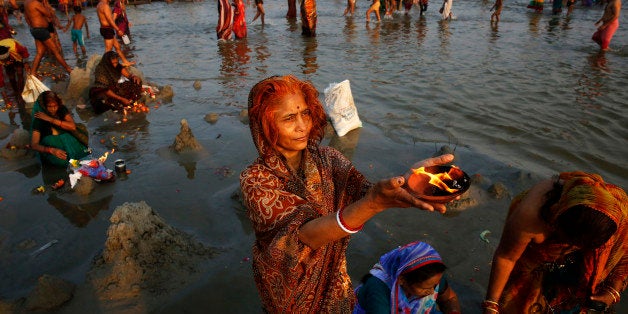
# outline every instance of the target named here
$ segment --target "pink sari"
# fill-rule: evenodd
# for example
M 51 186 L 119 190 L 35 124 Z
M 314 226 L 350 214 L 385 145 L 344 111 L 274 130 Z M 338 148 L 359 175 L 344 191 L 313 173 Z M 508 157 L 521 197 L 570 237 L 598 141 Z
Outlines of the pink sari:
M 617 18 L 606 27 L 602 30 L 599 30 L 594 33 L 592 39 L 593 40 L 600 45 L 601 49 L 605 50 L 608 49 L 612 38 L 619 26 L 619 22 Z

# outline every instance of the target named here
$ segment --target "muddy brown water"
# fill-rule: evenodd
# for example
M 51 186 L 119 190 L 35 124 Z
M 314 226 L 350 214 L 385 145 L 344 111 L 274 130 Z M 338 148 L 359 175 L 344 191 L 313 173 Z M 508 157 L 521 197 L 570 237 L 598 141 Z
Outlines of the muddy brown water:
M 291 73 L 312 81 L 322 94 L 328 84 L 348 79 L 364 127 L 340 138 L 331 134 L 323 142 L 341 150 L 372 180 L 404 173 L 416 161 L 432 155 L 445 144 L 456 148 L 456 164 L 471 175 L 483 176 L 482 189 L 501 181 L 513 196 L 540 179 L 561 171 L 582 170 L 601 174 L 607 180 L 625 188 L 627 175 L 628 75 L 627 32 L 619 29 L 608 52 L 602 55 L 590 38 L 602 8 L 577 7 L 570 18 L 528 12 L 525 1 L 506 2 L 498 27 L 490 27 L 490 2 L 462 1 L 454 2 L 455 21 L 441 22 L 434 2 L 422 19 L 414 9 L 410 15 L 368 24 L 363 20 L 367 2 L 358 2 L 357 17 L 342 17 L 345 1 L 320 0 L 317 38 L 302 38 L 299 21 L 286 21 L 284 2 L 265 2 L 267 25 L 248 24 L 248 39 L 218 44 L 215 37 L 216 7 L 214 1 L 162 3 L 128 6 L 128 16 L 133 25 L 132 58 L 149 81 L 174 88 L 173 102 L 160 104 L 144 118 L 116 124 L 114 118 L 74 109 L 75 119 L 87 124 L 92 133 L 91 144 L 95 157 L 114 147 L 116 151 L 107 161 L 111 170 L 115 159 L 124 159 L 131 173 L 123 180 L 101 185 L 86 198 L 69 192 L 30 194 L 33 188 L 56 181 L 65 171 L 42 168 L 36 160 L 0 161 L 0 298 L 14 299 L 28 294 L 41 274 L 52 274 L 81 284 L 93 258 L 101 251 L 112 210 L 126 202 L 145 201 L 168 222 L 208 245 L 226 249 L 207 264 L 209 270 L 164 305 L 163 313 L 259 312 L 259 302 L 250 270 L 251 245 L 255 237 L 242 207 L 231 197 L 238 188 L 238 173 L 257 156 L 242 115 L 249 89 L 259 80 L 271 75 Z M 442 215 L 410 209 L 393 209 L 379 215 L 354 236 L 348 250 L 349 272 L 355 282 L 390 248 L 415 240 L 425 240 L 437 248 L 448 265 L 452 284 L 458 292 L 466 313 L 477 313 L 487 285 L 491 257 L 499 238 L 509 200 L 485 198 L 476 206 Z M 60 34 L 67 61 L 74 66 L 84 66 L 88 57 L 104 51 L 94 8 L 86 8 L 92 39 L 85 39 L 89 56 L 78 58 L 71 53 L 70 33 Z M 169 149 L 184 117 L 204 150 L 197 154 L 175 155 Z M 34 55 L 35 47 L 26 27 L 17 25 L 18 37 Z M 219 116 L 215 123 L 207 123 L 203 117 L 211 112 Z M 59 241 L 38 254 L 30 255 L 38 248 L 52 241 Z M 11 115 L 1 112 L 0 122 L 10 126 Z M 255 9 L 247 7 L 247 21 L 251 21 Z M 478 235 L 489 230 L 487 242 Z M 18 114 L 15 127 L 22 127 Z M 623 303 L 618 311 L 628 311 Z

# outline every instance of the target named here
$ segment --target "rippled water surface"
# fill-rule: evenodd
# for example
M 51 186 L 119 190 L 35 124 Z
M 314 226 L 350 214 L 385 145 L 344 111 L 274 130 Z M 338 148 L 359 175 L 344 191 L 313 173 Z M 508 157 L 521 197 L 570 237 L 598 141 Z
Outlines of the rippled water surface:
M 365 127 L 343 138 L 331 137 L 324 141 L 343 150 L 372 180 L 405 172 L 410 163 L 429 156 L 442 145 L 457 146 L 458 165 L 467 170 L 506 184 L 514 195 L 537 179 L 561 171 L 580 170 L 599 173 L 607 180 L 625 188 L 627 182 L 628 94 L 628 32 L 621 26 L 611 44 L 611 50 L 603 55 L 590 39 L 602 9 L 577 7 L 570 18 L 528 12 L 525 1 L 506 2 L 498 28 L 489 23 L 491 2 L 463 1 L 454 2 L 455 21 L 441 22 L 437 12 L 440 3 L 433 2 L 422 19 L 416 11 L 377 23 L 365 24 L 366 1 L 359 1 L 356 17 L 341 17 L 346 1 L 320 0 L 317 38 L 301 37 L 299 21 L 286 21 L 284 1 L 266 1 L 267 25 L 249 24 L 247 40 L 218 43 L 215 38 L 216 6 L 214 1 L 147 4 L 127 8 L 132 27 L 134 60 L 147 79 L 159 85 L 171 85 L 175 94 L 173 102 L 152 109 L 146 119 L 119 125 L 83 112 L 74 116 L 92 130 L 91 146 L 98 155 L 111 148 L 109 138 L 116 137 L 119 146 L 114 158 L 124 158 L 132 172 L 128 179 L 101 186 L 86 199 L 70 193 L 31 195 L 30 190 L 61 174 L 41 169 L 36 160 L 14 162 L 0 159 L 0 297 L 15 298 L 25 295 L 42 273 L 54 274 L 81 283 L 93 256 L 100 252 L 111 212 L 121 203 L 144 200 L 170 223 L 212 246 L 226 248 L 225 253 L 211 261 L 211 269 L 164 311 L 200 312 L 204 309 L 256 312 L 259 307 L 248 260 L 254 235 L 243 211 L 230 197 L 238 188 L 238 173 L 257 156 L 247 126 L 240 117 L 250 89 L 256 82 L 271 75 L 291 73 L 312 81 L 321 93 L 331 83 L 350 79 L 353 96 Z M 429 241 L 444 255 L 465 308 L 474 313 L 485 291 L 491 255 L 498 240 L 508 200 L 492 202 L 446 217 L 409 210 L 392 210 L 373 220 L 351 243 L 348 254 L 351 276 L 356 282 L 379 256 L 397 245 L 417 239 Z M 207 152 L 194 156 L 174 156 L 167 151 L 185 118 Z M 103 47 L 94 8 L 86 9 L 92 38 L 86 41 L 89 54 L 101 54 Z M 35 258 L 18 245 L 28 239 L 40 245 L 55 239 L 59 242 Z M 72 55 L 69 32 L 60 34 L 69 64 L 85 64 Z M 34 44 L 25 26 L 17 26 L 19 39 L 35 54 Z M 492 230 L 491 243 L 484 243 L 477 235 L 483 230 Z M 206 123 L 204 115 L 215 112 L 221 116 L 216 124 Z M 0 113 L 0 121 L 9 124 L 8 114 Z M 256 11 L 248 6 L 248 21 Z M 192 86 L 196 80 L 203 86 L 197 90 Z

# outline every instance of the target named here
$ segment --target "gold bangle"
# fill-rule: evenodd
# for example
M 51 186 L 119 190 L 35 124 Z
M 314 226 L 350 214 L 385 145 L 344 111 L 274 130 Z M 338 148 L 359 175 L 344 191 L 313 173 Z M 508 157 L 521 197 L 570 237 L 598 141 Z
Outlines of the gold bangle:
M 485 310 L 494 311 L 492 312 L 498 313 L 500 312 L 496 309 L 488 307 L 486 307 Z
M 486 303 L 491 304 L 497 306 L 499 306 L 499 303 L 495 301 L 490 300 L 486 299 L 488 300 L 484 300 L 483 303 Z
M 616 289 L 611 286 L 607 286 L 609 285 L 605 286 L 605 287 L 607 291 L 608 292 L 612 295 L 614 302 L 615 303 L 617 303 L 619 301 L 620 297 L 620 293 Z

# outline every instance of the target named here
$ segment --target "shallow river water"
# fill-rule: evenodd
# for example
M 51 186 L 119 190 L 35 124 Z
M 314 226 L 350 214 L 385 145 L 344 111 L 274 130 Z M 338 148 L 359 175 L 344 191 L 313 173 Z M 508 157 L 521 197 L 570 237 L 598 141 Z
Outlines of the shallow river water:
M 603 9 L 577 6 L 571 17 L 529 12 L 526 1 L 506 1 L 499 26 L 490 26 L 490 1 L 455 1 L 453 8 L 456 20 L 440 22 L 438 2 L 432 2 L 424 17 L 416 11 L 377 23 L 365 24 L 366 1 L 359 1 L 355 17 L 342 17 L 346 1 L 319 0 L 317 38 L 301 37 L 300 22 L 285 20 L 286 4 L 282 1 L 265 1 L 267 25 L 249 24 L 247 40 L 217 43 L 215 31 L 217 15 L 215 1 L 159 3 L 128 7 L 129 20 L 133 23 L 132 58 L 148 80 L 161 86 L 171 85 L 175 94 L 172 102 L 153 107 L 145 119 L 121 124 L 77 110 L 74 119 L 86 123 L 92 132 L 91 145 L 96 157 L 118 144 L 109 162 L 122 157 L 132 172 L 127 179 L 101 185 L 89 198 L 67 193 L 30 194 L 32 189 L 57 178 L 60 173 L 41 168 L 36 159 L 21 161 L 0 160 L 0 298 L 14 299 L 26 295 L 41 274 L 52 274 L 81 284 L 94 256 L 102 249 L 112 210 L 125 202 L 146 201 L 164 220 L 208 245 L 225 249 L 194 284 L 164 306 L 163 313 L 259 312 L 259 304 L 250 269 L 250 250 L 254 235 L 242 207 L 231 198 L 238 189 L 238 173 L 257 156 L 247 125 L 241 117 L 251 86 L 270 75 L 290 73 L 313 82 L 321 93 L 331 83 L 348 79 L 364 127 L 344 137 L 330 136 L 323 141 L 343 151 L 372 180 L 404 173 L 413 162 L 430 156 L 443 145 L 456 146 L 457 164 L 471 174 L 481 174 L 488 182 L 503 182 L 513 196 L 539 179 L 563 171 L 580 170 L 599 173 L 608 181 L 626 188 L 628 141 L 628 32 L 621 26 L 611 44 L 611 51 L 601 54 L 591 37 Z M 465 312 L 476 313 L 485 292 L 492 254 L 498 241 L 509 199 L 489 200 L 464 211 L 441 215 L 409 209 L 391 209 L 372 220 L 351 242 L 348 253 L 349 272 L 356 283 L 381 254 L 399 245 L 418 239 L 432 243 L 448 263 L 452 284 L 459 293 Z M 173 156 L 168 149 L 177 133 L 184 118 L 206 151 L 196 156 Z M 86 8 L 92 39 L 85 39 L 89 56 L 104 52 L 94 8 Z M 66 58 L 71 65 L 84 65 L 86 59 L 73 56 L 69 33 L 60 33 Z M 35 55 L 35 46 L 25 25 L 17 25 L 18 38 Z M 38 247 L 54 240 L 59 241 L 36 257 L 22 245 L 28 240 Z M 203 119 L 207 113 L 218 113 L 218 122 L 211 124 Z M 478 236 L 483 230 L 491 231 L 488 244 Z M 9 114 L 1 112 L 0 122 L 10 124 Z M 254 7 L 248 6 L 247 22 L 255 15 Z M 193 88 L 197 80 L 202 88 Z

